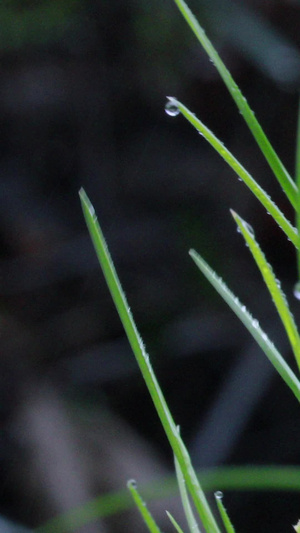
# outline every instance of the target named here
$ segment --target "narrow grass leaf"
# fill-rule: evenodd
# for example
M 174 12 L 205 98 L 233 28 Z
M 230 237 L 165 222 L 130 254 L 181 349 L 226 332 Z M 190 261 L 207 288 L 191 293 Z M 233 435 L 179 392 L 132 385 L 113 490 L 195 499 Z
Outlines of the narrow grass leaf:
M 130 492 L 134 502 L 150 532 L 151 533 L 161 533 L 161 532 L 155 521 L 152 516 L 145 503 L 142 499 L 138 491 L 136 483 L 134 480 L 128 480 L 127 486 Z
M 235 533 L 235 530 L 233 526 L 226 510 L 222 501 L 223 495 L 223 493 L 219 491 L 215 492 L 215 497 L 219 512 L 224 526 L 227 533 Z
M 202 46 L 217 69 L 229 91 L 239 110 L 247 124 L 268 163 L 281 186 L 294 208 L 297 209 L 297 187 L 289 174 L 283 165 L 270 143 L 254 114 L 233 78 L 221 59 L 211 42 L 206 35 L 203 29 L 187 5 L 184 0 L 174 0 L 175 3 Z
M 136 326 L 111 258 L 102 232 L 96 217 L 94 209 L 85 192 L 81 190 L 80 195 L 83 211 L 89 232 L 105 278 L 137 362 L 150 394 L 169 442 L 182 470 L 188 488 L 197 510 L 206 529 L 206 533 L 220 533 L 219 528 L 217 524 L 192 466 L 189 454 L 181 438 L 164 397 L 152 367 L 150 360 Z
M 190 531 L 194 533 L 201 533 L 194 515 L 189 499 L 185 484 L 185 482 L 179 463 L 174 455 L 175 470 L 179 489 L 182 503 L 186 518 Z
M 263 330 L 261 329 L 257 320 L 253 318 L 244 305 L 242 305 L 238 299 L 228 288 L 221 278 L 215 273 L 198 253 L 191 249 L 190 255 L 198 267 L 214 287 L 224 300 L 234 312 L 245 326 L 261 348 L 282 378 L 292 391 L 299 402 L 300 400 L 300 383 L 296 376 Z
M 267 261 L 262 251 L 255 238 L 252 228 L 236 213 L 231 210 L 232 215 L 251 252 L 258 267 L 266 284 L 277 310 L 283 324 L 291 345 L 294 354 L 299 368 L 300 368 L 300 340 L 299 333 L 285 295 L 281 288 L 280 283 L 275 276 L 272 267 Z
M 166 511 L 167 515 L 174 527 L 178 533 L 184 533 L 183 531 L 177 522 L 171 514 L 170 512 Z
M 297 248 L 297 255 L 298 277 L 298 292 L 296 285 L 295 292 L 296 297 L 300 298 L 300 240 L 299 242 L 300 236 L 300 98 L 299 96 L 298 107 L 298 119 L 297 124 L 296 147 L 296 151 L 295 172 L 296 182 L 298 189 L 297 199 L 296 218 L 296 225 L 298 233 Z
M 291 224 L 270 197 L 260 186 L 256 181 L 224 145 L 213 133 L 210 129 L 205 126 L 202 121 L 195 116 L 188 108 L 175 98 L 169 97 L 169 102 L 176 106 L 182 114 L 211 145 L 234 171 L 238 176 L 246 185 L 270 214 L 279 226 L 285 233 L 287 237 L 294 245 L 296 248 L 298 245 L 298 236 L 297 231 Z

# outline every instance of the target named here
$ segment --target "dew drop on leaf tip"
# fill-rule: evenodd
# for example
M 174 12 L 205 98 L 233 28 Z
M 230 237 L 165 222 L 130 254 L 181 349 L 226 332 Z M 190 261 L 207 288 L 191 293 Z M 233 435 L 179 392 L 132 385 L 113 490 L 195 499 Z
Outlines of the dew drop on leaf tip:
M 295 298 L 299 300 L 300 300 L 300 281 L 299 281 L 295 284 L 293 292 Z
M 214 497 L 218 500 L 221 500 L 223 497 L 223 492 L 221 491 L 216 491 L 214 495 L 216 496 Z
M 132 488 L 136 489 L 137 488 L 137 484 L 136 480 L 132 479 L 128 480 L 127 484 L 128 488 Z
M 166 103 L 165 107 L 165 111 L 168 115 L 173 117 L 177 116 L 180 112 L 176 103 L 174 100 L 170 100 Z

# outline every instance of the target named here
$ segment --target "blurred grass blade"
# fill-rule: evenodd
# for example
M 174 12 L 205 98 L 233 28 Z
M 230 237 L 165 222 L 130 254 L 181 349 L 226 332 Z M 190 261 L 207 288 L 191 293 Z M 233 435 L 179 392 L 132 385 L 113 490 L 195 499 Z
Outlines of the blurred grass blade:
M 254 338 L 282 378 L 292 391 L 298 400 L 300 402 L 300 383 L 296 376 L 275 347 L 266 334 L 260 327 L 258 321 L 252 317 L 245 307 L 239 301 L 229 289 L 223 281 L 195 251 L 191 249 L 190 255 L 198 267 L 245 326 Z
M 265 257 L 256 240 L 252 229 L 247 222 L 246 222 L 233 211 L 231 210 L 232 215 L 250 250 L 263 277 L 277 310 L 283 324 L 291 345 L 294 354 L 299 368 L 300 370 L 300 339 L 297 327 L 290 309 L 285 295 L 280 287 L 280 283 L 275 276 L 271 266 L 267 262 Z
M 188 495 L 186 490 L 185 481 L 179 464 L 175 456 L 174 458 L 175 468 L 177 480 L 181 498 L 182 503 L 186 518 L 190 531 L 194 533 L 201 533 L 196 520 L 194 516 L 193 511 L 190 504 Z
M 169 102 L 178 108 L 178 109 L 182 114 L 195 128 L 198 132 L 202 134 L 205 138 L 235 172 L 241 180 L 242 180 L 270 214 L 279 226 L 285 233 L 288 238 L 297 248 L 298 244 L 298 236 L 296 230 L 286 218 L 277 206 L 249 173 L 215 135 L 187 108 L 175 98 L 169 97 Z
M 300 98 L 299 96 L 298 107 L 298 121 L 297 125 L 296 148 L 296 157 L 295 172 L 296 182 L 298 189 L 297 199 L 296 218 L 296 227 L 298 232 L 297 251 L 298 281 L 299 286 L 300 284 L 300 241 L 299 243 L 300 235 L 300 188 L 299 190 L 300 184 Z M 300 285 L 299 288 L 300 290 Z
M 183 531 L 174 518 L 168 511 L 166 511 L 167 515 L 174 527 L 178 533 L 184 533 Z
M 127 482 L 127 486 L 130 492 L 134 502 L 150 532 L 151 533 L 162 533 L 154 520 L 145 503 L 142 499 L 138 491 L 136 483 L 133 479 Z
M 296 466 L 264 466 L 256 467 L 252 465 L 239 467 L 221 467 L 203 470 L 199 471 L 203 487 L 208 491 L 214 491 L 217 487 L 223 490 L 272 491 L 300 492 L 300 468 Z M 120 513 L 133 507 L 133 503 L 127 489 L 106 493 L 93 499 L 76 508 L 72 509 L 49 520 L 34 530 L 38 533 L 64 533 L 76 530 L 93 521 Z M 178 488 L 174 475 L 141 486 L 147 501 L 167 498 L 175 494 Z
M 297 187 L 277 155 L 266 136 L 249 105 L 223 62 L 202 28 L 184 0 L 174 0 L 178 8 L 201 44 L 216 67 L 223 80 L 242 115 L 273 172 L 294 208 L 297 209 Z
M 235 530 L 233 526 L 226 510 L 224 506 L 222 501 L 223 495 L 223 493 L 219 491 L 215 492 L 215 497 L 219 512 L 223 522 L 226 532 L 227 533 L 235 533 Z
M 201 0 L 201 4 L 198 4 L 204 19 L 209 25 L 213 32 L 217 31 L 219 40 L 227 47 L 233 48 L 248 61 L 261 71 L 264 76 L 268 76 L 278 84 L 288 88 L 298 86 L 300 66 L 300 54 L 294 42 L 276 26 L 269 21 L 267 14 L 261 10 L 255 9 L 253 2 L 237 2 L 233 0 Z
M 173 419 L 151 365 L 150 360 L 136 326 L 111 258 L 102 232 L 96 217 L 94 209 L 85 192 L 81 188 L 80 195 L 83 211 L 93 244 L 109 289 L 115 304 L 135 357 L 152 399 L 167 437 L 174 453 L 179 463 L 192 498 L 206 530 L 206 533 L 220 533 L 220 531 L 192 466 L 190 458 Z

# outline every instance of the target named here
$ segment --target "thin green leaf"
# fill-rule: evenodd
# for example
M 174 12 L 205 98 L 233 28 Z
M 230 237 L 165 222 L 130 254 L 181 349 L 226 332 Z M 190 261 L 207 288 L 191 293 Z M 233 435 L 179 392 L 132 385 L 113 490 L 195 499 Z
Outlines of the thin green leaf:
M 298 245 L 298 236 L 297 231 L 286 218 L 277 206 L 249 173 L 215 135 L 185 106 L 175 98 L 169 96 L 169 102 L 178 108 L 178 109 L 182 114 L 195 128 L 198 132 L 202 134 L 211 145 L 221 156 L 226 162 L 244 182 L 247 186 L 270 214 L 279 226 L 285 233 L 290 241 L 297 247 Z
M 252 228 L 241 217 L 231 210 L 232 215 L 236 222 L 240 231 L 249 247 L 250 250 L 261 273 L 276 307 L 288 337 L 299 368 L 300 368 L 300 339 L 297 327 L 290 309 L 285 295 L 280 286 L 280 282 L 276 278 L 271 266 L 267 261 L 262 251 L 255 238 Z
M 215 492 L 215 497 L 219 512 L 223 522 L 225 529 L 227 533 L 235 533 L 235 530 L 233 526 L 226 510 L 224 506 L 222 501 L 223 495 L 223 493 L 219 491 Z
M 102 232 L 96 217 L 94 209 L 85 192 L 81 189 L 80 197 L 85 218 L 96 253 L 108 286 L 134 354 L 168 439 L 182 470 L 188 488 L 194 502 L 195 506 L 208 533 L 220 533 L 219 529 L 196 475 L 191 463 L 190 457 L 180 436 L 155 375 L 151 365 L 150 360 L 136 326 L 111 258 Z
M 254 114 L 228 70 L 197 20 L 187 5 L 184 0 L 174 0 L 177 6 L 190 27 L 216 67 L 223 80 L 242 115 L 273 172 L 293 206 L 297 210 L 297 187 L 289 174 L 285 168 L 274 150 Z
M 185 514 L 190 531 L 194 533 L 201 533 L 196 520 L 194 516 L 192 508 L 190 504 L 188 495 L 186 489 L 185 482 L 179 463 L 174 455 L 175 470 L 179 489 L 182 503 Z
M 298 400 L 300 402 L 300 383 L 296 376 L 275 347 L 266 334 L 260 327 L 258 321 L 252 317 L 245 307 L 239 301 L 229 289 L 223 281 L 209 266 L 201 257 L 198 253 L 191 249 L 190 254 L 198 267 L 245 326 L 261 348 L 282 378 L 292 391 Z
M 145 503 L 142 499 L 137 489 L 136 482 L 133 480 L 128 481 L 127 486 L 130 492 L 134 502 L 150 532 L 151 533 L 161 533 L 159 528 L 156 523 L 148 509 Z
M 184 533 L 183 531 L 172 515 L 167 510 L 166 513 L 168 517 L 178 533 Z
M 296 164 L 295 166 L 296 182 L 298 189 L 297 199 L 296 218 L 296 225 L 298 233 L 297 248 L 297 255 L 298 277 L 298 291 L 296 292 L 296 296 L 300 295 L 300 244 L 299 240 L 300 232 L 300 98 L 299 96 L 298 109 L 298 121 L 297 126 L 296 149 Z

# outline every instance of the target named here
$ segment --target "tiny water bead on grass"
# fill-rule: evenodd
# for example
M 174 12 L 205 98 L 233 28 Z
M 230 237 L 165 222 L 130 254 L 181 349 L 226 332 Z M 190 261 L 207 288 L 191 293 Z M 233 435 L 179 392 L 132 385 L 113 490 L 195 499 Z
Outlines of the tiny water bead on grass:
M 178 116 L 180 112 L 175 99 L 171 97 L 167 97 L 168 99 L 168 101 L 165 106 L 165 111 L 169 116 L 174 117 Z
M 243 223 L 244 226 L 252 236 L 253 237 L 255 237 L 254 229 L 253 228 L 250 224 L 245 221 Z M 241 233 L 241 230 L 239 226 L 237 226 L 237 232 L 240 233 Z M 231 209 L 231 213 L 235 213 L 232 211 Z
M 218 500 L 222 500 L 224 495 L 223 496 L 223 492 L 221 491 L 216 491 L 214 494 L 215 498 Z
M 299 281 L 295 284 L 293 292 L 294 296 L 297 300 L 300 300 L 300 281 Z

